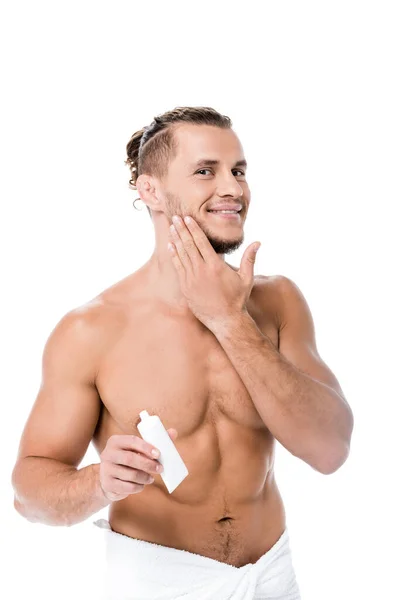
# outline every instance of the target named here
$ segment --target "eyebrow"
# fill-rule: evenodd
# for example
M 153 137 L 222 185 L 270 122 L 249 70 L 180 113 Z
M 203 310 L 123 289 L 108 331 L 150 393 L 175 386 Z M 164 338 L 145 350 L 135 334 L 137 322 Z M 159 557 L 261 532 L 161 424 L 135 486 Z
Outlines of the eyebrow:
M 204 159 L 201 159 L 197 161 L 197 162 L 192 165 L 193 168 L 206 166 L 211 166 L 220 165 L 220 160 L 202 158 Z M 247 167 L 247 162 L 244 158 L 243 160 L 239 160 L 235 163 L 234 167 L 243 166 L 243 167 Z

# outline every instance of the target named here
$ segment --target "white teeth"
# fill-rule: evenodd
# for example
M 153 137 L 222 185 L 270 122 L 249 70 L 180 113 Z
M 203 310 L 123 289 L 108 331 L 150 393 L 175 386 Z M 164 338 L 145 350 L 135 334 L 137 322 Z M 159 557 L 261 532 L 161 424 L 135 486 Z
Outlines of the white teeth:
M 218 213 L 218 212 L 222 213 L 237 214 L 238 211 L 234 210 L 211 210 L 210 212 Z

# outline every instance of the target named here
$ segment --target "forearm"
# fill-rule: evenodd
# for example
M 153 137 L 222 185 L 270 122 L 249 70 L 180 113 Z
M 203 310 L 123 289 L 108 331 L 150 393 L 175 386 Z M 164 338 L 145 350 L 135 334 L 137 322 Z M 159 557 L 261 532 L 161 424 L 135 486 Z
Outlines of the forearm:
M 78 469 L 49 458 L 35 457 L 26 457 L 17 464 L 13 472 L 13 485 L 15 493 L 15 499 L 14 506 L 19 513 L 31 522 L 38 522 L 49 525 L 59 525 L 70 526 L 83 521 L 109 504 L 101 489 L 99 479 L 99 464 L 94 464 Z
M 337 464 L 345 459 L 351 417 L 347 403 L 331 388 L 300 371 L 280 354 L 267 336 L 263 335 L 250 315 L 244 314 L 213 326 L 213 331 L 242 380 L 261 418 L 276 439 L 293 454 L 302 459 L 321 472 L 329 472 Z

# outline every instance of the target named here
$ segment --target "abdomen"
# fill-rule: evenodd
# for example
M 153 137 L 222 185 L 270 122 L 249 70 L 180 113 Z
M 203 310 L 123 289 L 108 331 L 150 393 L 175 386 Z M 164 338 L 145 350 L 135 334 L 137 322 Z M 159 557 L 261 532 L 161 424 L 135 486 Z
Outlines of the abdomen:
M 186 550 L 226 562 L 250 562 L 249 558 L 261 555 L 279 538 L 285 527 L 285 516 L 283 504 L 274 477 L 274 440 L 268 430 L 249 430 L 222 418 L 213 423 L 207 423 L 186 439 L 177 439 L 175 443 L 189 471 L 189 475 L 170 495 L 160 476 L 155 475 L 155 483 L 145 486 L 143 491 L 111 505 L 109 518 L 112 529 L 132 537 L 167 546 Z

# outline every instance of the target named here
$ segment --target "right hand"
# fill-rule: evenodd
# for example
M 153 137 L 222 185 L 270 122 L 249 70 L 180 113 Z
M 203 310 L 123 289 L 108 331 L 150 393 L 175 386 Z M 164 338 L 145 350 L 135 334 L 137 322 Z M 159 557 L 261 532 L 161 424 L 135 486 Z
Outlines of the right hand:
M 105 447 L 100 455 L 100 486 L 104 496 L 111 501 L 116 501 L 124 499 L 129 495 L 141 492 L 147 484 L 153 483 L 154 479 L 151 474 L 160 474 L 156 469 L 161 463 L 151 455 L 151 450 L 157 448 L 140 437 L 133 435 L 111 435 Z M 172 428 L 167 431 L 173 441 L 178 435 L 176 430 Z

